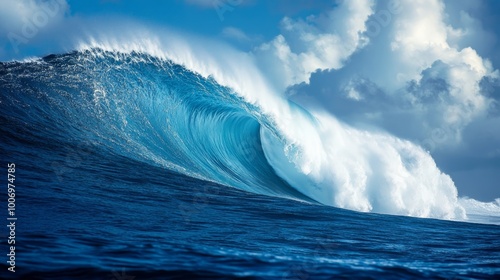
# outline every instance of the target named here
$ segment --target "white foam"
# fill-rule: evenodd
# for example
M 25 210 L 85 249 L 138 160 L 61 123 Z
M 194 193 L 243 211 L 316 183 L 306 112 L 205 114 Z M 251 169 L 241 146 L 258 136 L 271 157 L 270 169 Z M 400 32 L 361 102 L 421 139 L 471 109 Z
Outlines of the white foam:
M 459 203 L 466 211 L 468 218 L 467 220 L 471 222 L 496 224 L 500 225 L 500 197 L 491 202 L 483 202 L 467 197 L 463 197 L 458 200 Z
M 332 116 L 314 111 L 319 123 L 314 130 L 300 126 L 294 126 L 298 133 L 293 133 L 294 141 L 299 148 L 292 150 L 283 149 L 283 143 L 270 133 L 263 132 L 263 147 L 268 159 L 280 176 L 284 178 L 296 188 L 307 195 L 324 204 L 360 211 L 424 217 L 431 217 L 447 219 L 466 219 L 465 211 L 457 202 L 457 191 L 451 178 L 439 170 L 430 155 L 422 149 L 408 141 L 402 140 L 386 134 L 355 129 L 339 122 Z

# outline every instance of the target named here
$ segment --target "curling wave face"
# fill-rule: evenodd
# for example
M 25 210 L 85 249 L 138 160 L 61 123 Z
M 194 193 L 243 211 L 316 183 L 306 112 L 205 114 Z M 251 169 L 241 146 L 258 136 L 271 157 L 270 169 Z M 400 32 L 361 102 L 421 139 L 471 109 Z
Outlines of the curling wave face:
M 176 55 L 162 57 L 146 51 L 116 50 L 94 47 L 86 47 L 78 51 L 63 55 L 52 55 L 38 60 L 2 64 L 1 88 L 21 95 L 6 94 L 2 97 L 12 111 L 2 115 L 30 114 L 19 119 L 29 118 L 33 129 L 43 132 L 47 141 L 56 138 L 62 141 L 77 141 L 89 143 L 133 159 L 150 162 L 183 174 L 235 187 L 246 191 L 357 210 L 392 214 L 451 219 L 466 219 L 465 211 L 458 203 L 456 189 L 450 177 L 439 170 L 429 154 L 416 145 L 383 133 L 356 129 L 340 123 L 332 116 L 322 112 L 307 111 L 285 99 L 261 82 L 263 78 L 243 70 L 230 75 L 220 67 L 197 68 L 196 64 L 185 62 Z M 263 88 L 248 87 L 252 78 Z M 26 110 L 18 110 L 19 104 L 24 104 Z

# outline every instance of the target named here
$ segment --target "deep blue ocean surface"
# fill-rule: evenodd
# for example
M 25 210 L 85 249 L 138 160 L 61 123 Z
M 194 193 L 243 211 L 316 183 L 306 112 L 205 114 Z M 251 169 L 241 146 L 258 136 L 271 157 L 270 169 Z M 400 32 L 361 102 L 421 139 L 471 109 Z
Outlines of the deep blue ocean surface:
M 356 212 L 322 205 L 302 194 L 278 176 L 264 156 L 260 135 L 261 128 L 273 130 L 273 123 L 254 106 L 248 104 L 211 79 L 205 79 L 175 64 L 142 54 L 127 55 L 96 50 L 48 56 L 36 61 L 0 63 L 0 145 L 2 185 L 7 185 L 8 163 L 15 163 L 16 209 L 16 273 L 9 272 L 7 237 L 9 233 L 4 225 L 1 234 L 1 278 L 50 279 L 318 279 L 408 279 L 433 278 L 440 279 L 500 279 L 500 226 L 494 225 Z M 7 190 L 2 186 L 2 217 L 7 225 Z

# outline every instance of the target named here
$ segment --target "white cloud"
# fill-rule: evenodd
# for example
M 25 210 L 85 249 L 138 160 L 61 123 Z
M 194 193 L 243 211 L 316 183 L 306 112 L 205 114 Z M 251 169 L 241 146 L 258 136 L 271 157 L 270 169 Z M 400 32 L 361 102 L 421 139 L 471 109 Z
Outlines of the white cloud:
M 424 79 L 425 73 L 434 75 L 433 79 L 441 79 L 447 86 L 446 92 L 433 92 L 436 96 L 433 103 L 423 102 L 417 97 L 414 101 L 416 106 L 436 106 L 442 113 L 438 120 L 429 121 L 437 124 L 448 132 L 449 139 L 459 143 L 461 130 L 476 117 L 485 112 L 490 101 L 482 94 L 479 84 L 484 77 L 495 77 L 499 74 L 493 70 L 490 62 L 479 56 L 475 50 L 470 47 L 458 49 L 448 43 L 448 36 L 461 37 L 460 33 L 445 22 L 446 15 L 444 3 L 438 0 L 431 1 L 401 1 L 402 13 L 396 17 L 394 24 L 394 36 L 391 44 L 393 55 L 398 58 L 397 62 L 396 87 L 402 86 L 409 81 L 416 81 L 420 87 L 428 80 Z
M 376 36 L 371 36 L 369 45 L 337 69 L 328 82 L 332 89 L 326 94 L 319 92 L 311 93 L 317 96 L 321 104 L 330 104 L 334 114 L 340 115 L 344 110 L 359 122 L 372 123 L 374 115 L 382 116 L 379 124 L 396 134 L 419 142 L 429 149 L 448 148 L 461 142 L 463 129 L 475 119 L 486 114 L 492 100 L 482 92 L 480 83 L 485 78 L 497 79 L 499 75 L 488 60 L 483 58 L 470 46 L 459 48 L 461 36 L 467 36 L 468 32 L 462 32 L 462 26 L 453 27 L 447 23 L 447 7 L 439 0 L 417 1 L 399 0 L 398 13 L 392 13 L 387 23 Z M 376 8 L 375 15 L 370 18 L 368 23 L 374 22 L 382 11 L 386 11 L 387 7 L 381 1 Z M 400 122 L 414 123 L 414 126 L 402 127 L 391 119 L 397 114 Z M 339 101 L 338 98 L 350 98 L 351 101 Z M 438 142 L 435 138 L 437 134 L 442 134 Z M 338 91 L 344 93 L 338 96 L 333 95 Z M 340 104 L 351 108 L 339 108 Z M 469 23 L 477 20 L 469 19 Z
M 262 67 L 272 77 L 282 82 L 277 86 L 281 88 L 303 82 L 309 82 L 310 74 L 319 69 L 338 69 L 342 67 L 344 62 L 358 49 L 364 46 L 367 42 L 367 38 L 361 34 L 366 30 L 365 22 L 372 13 L 373 1 L 369 0 L 342 1 L 338 7 L 318 17 L 311 16 L 304 20 L 295 20 L 288 18 L 282 19 L 283 34 L 277 36 L 274 40 L 259 47 L 255 52 Z

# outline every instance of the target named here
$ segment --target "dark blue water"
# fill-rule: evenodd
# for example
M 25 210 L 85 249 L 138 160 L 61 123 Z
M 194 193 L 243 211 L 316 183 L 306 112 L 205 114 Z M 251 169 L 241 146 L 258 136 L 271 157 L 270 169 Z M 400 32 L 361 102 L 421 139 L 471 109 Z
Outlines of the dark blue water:
M 322 279 L 345 278 L 387 279 L 436 278 L 441 279 L 500 278 L 500 226 L 354 212 L 320 205 L 296 191 L 276 175 L 263 156 L 258 131 L 273 124 L 255 108 L 245 103 L 211 80 L 206 80 L 174 64 L 138 54 L 127 56 L 102 52 L 100 56 L 77 52 L 58 56 L 50 56 L 34 62 L 0 64 L 0 136 L 1 174 L 6 178 L 8 162 L 16 164 L 16 273 L 7 272 L 7 229 L 1 231 L 2 278 L 51 279 L 234 279 Z M 2 188 L 2 214 L 7 212 L 7 190 Z

